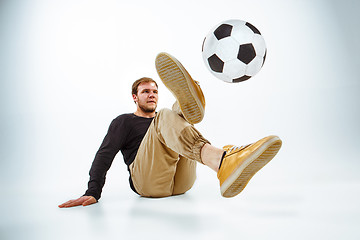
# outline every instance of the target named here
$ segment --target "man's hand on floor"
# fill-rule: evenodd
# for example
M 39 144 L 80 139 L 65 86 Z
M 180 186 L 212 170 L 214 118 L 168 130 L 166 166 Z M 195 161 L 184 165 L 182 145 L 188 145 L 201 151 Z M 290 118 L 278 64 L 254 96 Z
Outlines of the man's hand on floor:
M 77 206 L 83 205 L 81 206 L 87 206 L 95 203 L 98 201 L 92 196 L 83 196 L 77 199 L 70 200 L 58 206 L 60 208 L 67 208 Z

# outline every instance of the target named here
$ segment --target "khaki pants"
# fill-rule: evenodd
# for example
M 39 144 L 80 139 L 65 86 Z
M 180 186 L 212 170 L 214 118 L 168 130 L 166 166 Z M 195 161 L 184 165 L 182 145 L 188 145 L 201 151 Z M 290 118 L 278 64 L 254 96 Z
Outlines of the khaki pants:
M 201 149 L 205 143 L 209 143 L 203 136 L 176 111 L 168 109 L 162 109 L 157 113 L 141 143 L 134 161 L 130 166 L 131 177 L 135 188 L 141 196 L 150 197 L 164 197 L 186 193 L 192 187 L 196 178 L 196 161 L 201 163 L 200 154 Z

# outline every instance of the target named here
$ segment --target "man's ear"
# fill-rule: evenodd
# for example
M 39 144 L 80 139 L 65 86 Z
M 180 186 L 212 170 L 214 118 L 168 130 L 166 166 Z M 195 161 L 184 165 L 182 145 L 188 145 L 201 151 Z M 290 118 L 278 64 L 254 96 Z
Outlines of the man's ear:
M 132 95 L 135 105 L 137 103 L 138 99 L 137 95 L 135 94 Z

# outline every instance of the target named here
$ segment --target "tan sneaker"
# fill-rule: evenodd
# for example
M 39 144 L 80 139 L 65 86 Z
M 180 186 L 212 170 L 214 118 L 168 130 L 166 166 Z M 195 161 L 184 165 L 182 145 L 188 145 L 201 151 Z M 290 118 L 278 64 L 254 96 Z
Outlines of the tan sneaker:
M 282 144 L 282 142 L 278 136 L 268 136 L 252 144 L 246 146 L 238 147 L 230 145 L 224 146 L 223 148 L 226 152 L 217 175 L 220 182 L 220 189 L 222 197 L 234 197 L 242 191 L 253 176 L 275 156 L 279 150 Z
M 189 123 L 194 124 L 198 123 L 202 120 L 204 116 L 205 106 L 205 99 L 202 91 L 199 85 L 199 83 L 193 80 L 187 71 L 178 60 L 169 54 L 165 53 L 160 53 L 156 58 L 155 62 L 157 71 L 159 76 L 165 85 L 172 93 L 175 97 L 183 114 L 184 117 Z

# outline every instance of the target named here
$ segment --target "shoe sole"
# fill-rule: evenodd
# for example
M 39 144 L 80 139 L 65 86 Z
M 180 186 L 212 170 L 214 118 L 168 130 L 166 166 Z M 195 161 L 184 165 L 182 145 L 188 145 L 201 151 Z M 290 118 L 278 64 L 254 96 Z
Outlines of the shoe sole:
M 185 118 L 189 123 L 194 124 L 199 123 L 203 119 L 204 115 L 204 108 L 203 108 L 200 100 L 196 96 L 198 95 L 192 84 L 194 84 L 192 79 L 180 62 L 176 59 L 170 55 L 166 53 L 160 53 L 156 58 L 155 65 L 156 63 L 156 69 L 160 77 L 164 84 L 173 94 L 177 100 L 179 104 L 181 110 Z
M 257 148 L 243 163 L 239 165 L 237 169 L 226 179 L 220 188 L 222 196 L 227 198 L 236 196 L 243 190 L 254 175 L 270 161 L 271 161 L 280 149 L 283 142 L 276 135 L 274 137 L 270 139 Z

